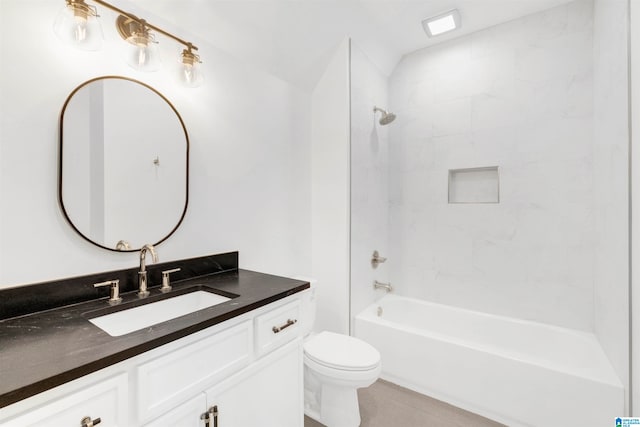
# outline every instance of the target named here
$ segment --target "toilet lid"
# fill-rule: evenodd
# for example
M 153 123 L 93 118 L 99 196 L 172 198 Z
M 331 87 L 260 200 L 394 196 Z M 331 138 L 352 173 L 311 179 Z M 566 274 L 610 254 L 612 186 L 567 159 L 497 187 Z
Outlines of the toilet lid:
M 346 335 L 325 331 L 310 338 L 304 345 L 304 349 L 305 355 L 317 363 L 333 368 L 343 370 L 368 370 L 376 367 L 380 362 L 380 354 L 374 347 L 359 339 Z

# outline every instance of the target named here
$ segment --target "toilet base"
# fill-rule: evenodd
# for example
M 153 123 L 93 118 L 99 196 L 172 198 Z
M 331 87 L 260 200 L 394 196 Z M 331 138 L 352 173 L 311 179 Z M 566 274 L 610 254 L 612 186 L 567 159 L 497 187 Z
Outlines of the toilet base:
M 374 382 L 375 378 L 369 381 L 365 384 L 358 384 L 342 385 L 339 380 L 337 384 L 325 378 L 320 379 L 317 374 L 306 365 L 304 371 L 305 415 L 323 424 L 328 427 L 359 427 L 361 420 L 357 392 L 358 388 L 367 386 Z
M 322 391 L 320 421 L 328 427 L 358 427 L 361 421 L 357 393 L 356 388 L 349 388 L 325 384 Z

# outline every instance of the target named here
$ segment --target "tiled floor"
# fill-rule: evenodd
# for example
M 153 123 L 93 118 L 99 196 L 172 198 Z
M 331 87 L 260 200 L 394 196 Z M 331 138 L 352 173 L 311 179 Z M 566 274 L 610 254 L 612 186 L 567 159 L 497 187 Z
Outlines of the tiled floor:
M 470 426 L 477 427 L 504 427 L 503 425 L 485 418 L 401 387 L 383 380 L 379 380 L 368 388 L 358 390 L 362 423 L 361 427 L 466 427 Z M 320 427 L 323 425 L 305 416 L 305 427 Z

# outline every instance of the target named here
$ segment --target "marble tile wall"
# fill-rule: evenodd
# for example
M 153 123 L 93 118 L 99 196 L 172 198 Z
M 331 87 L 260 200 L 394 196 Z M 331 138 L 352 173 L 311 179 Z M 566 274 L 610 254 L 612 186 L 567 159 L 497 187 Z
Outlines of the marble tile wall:
M 488 312 L 586 330 L 594 329 L 594 246 L 595 240 L 593 190 L 594 170 L 593 131 L 593 2 L 580 0 L 405 55 L 390 77 L 390 105 L 399 118 L 390 127 L 389 171 L 391 276 L 400 294 Z M 500 166 L 500 204 L 447 204 L 448 169 Z

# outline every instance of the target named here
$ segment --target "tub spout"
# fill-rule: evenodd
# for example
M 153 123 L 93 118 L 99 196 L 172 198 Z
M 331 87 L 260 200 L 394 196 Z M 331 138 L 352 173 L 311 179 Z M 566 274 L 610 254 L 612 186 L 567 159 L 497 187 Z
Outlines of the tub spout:
M 375 280 L 373 285 L 374 289 L 385 289 L 387 293 L 392 292 L 393 290 L 391 283 L 385 283 Z

